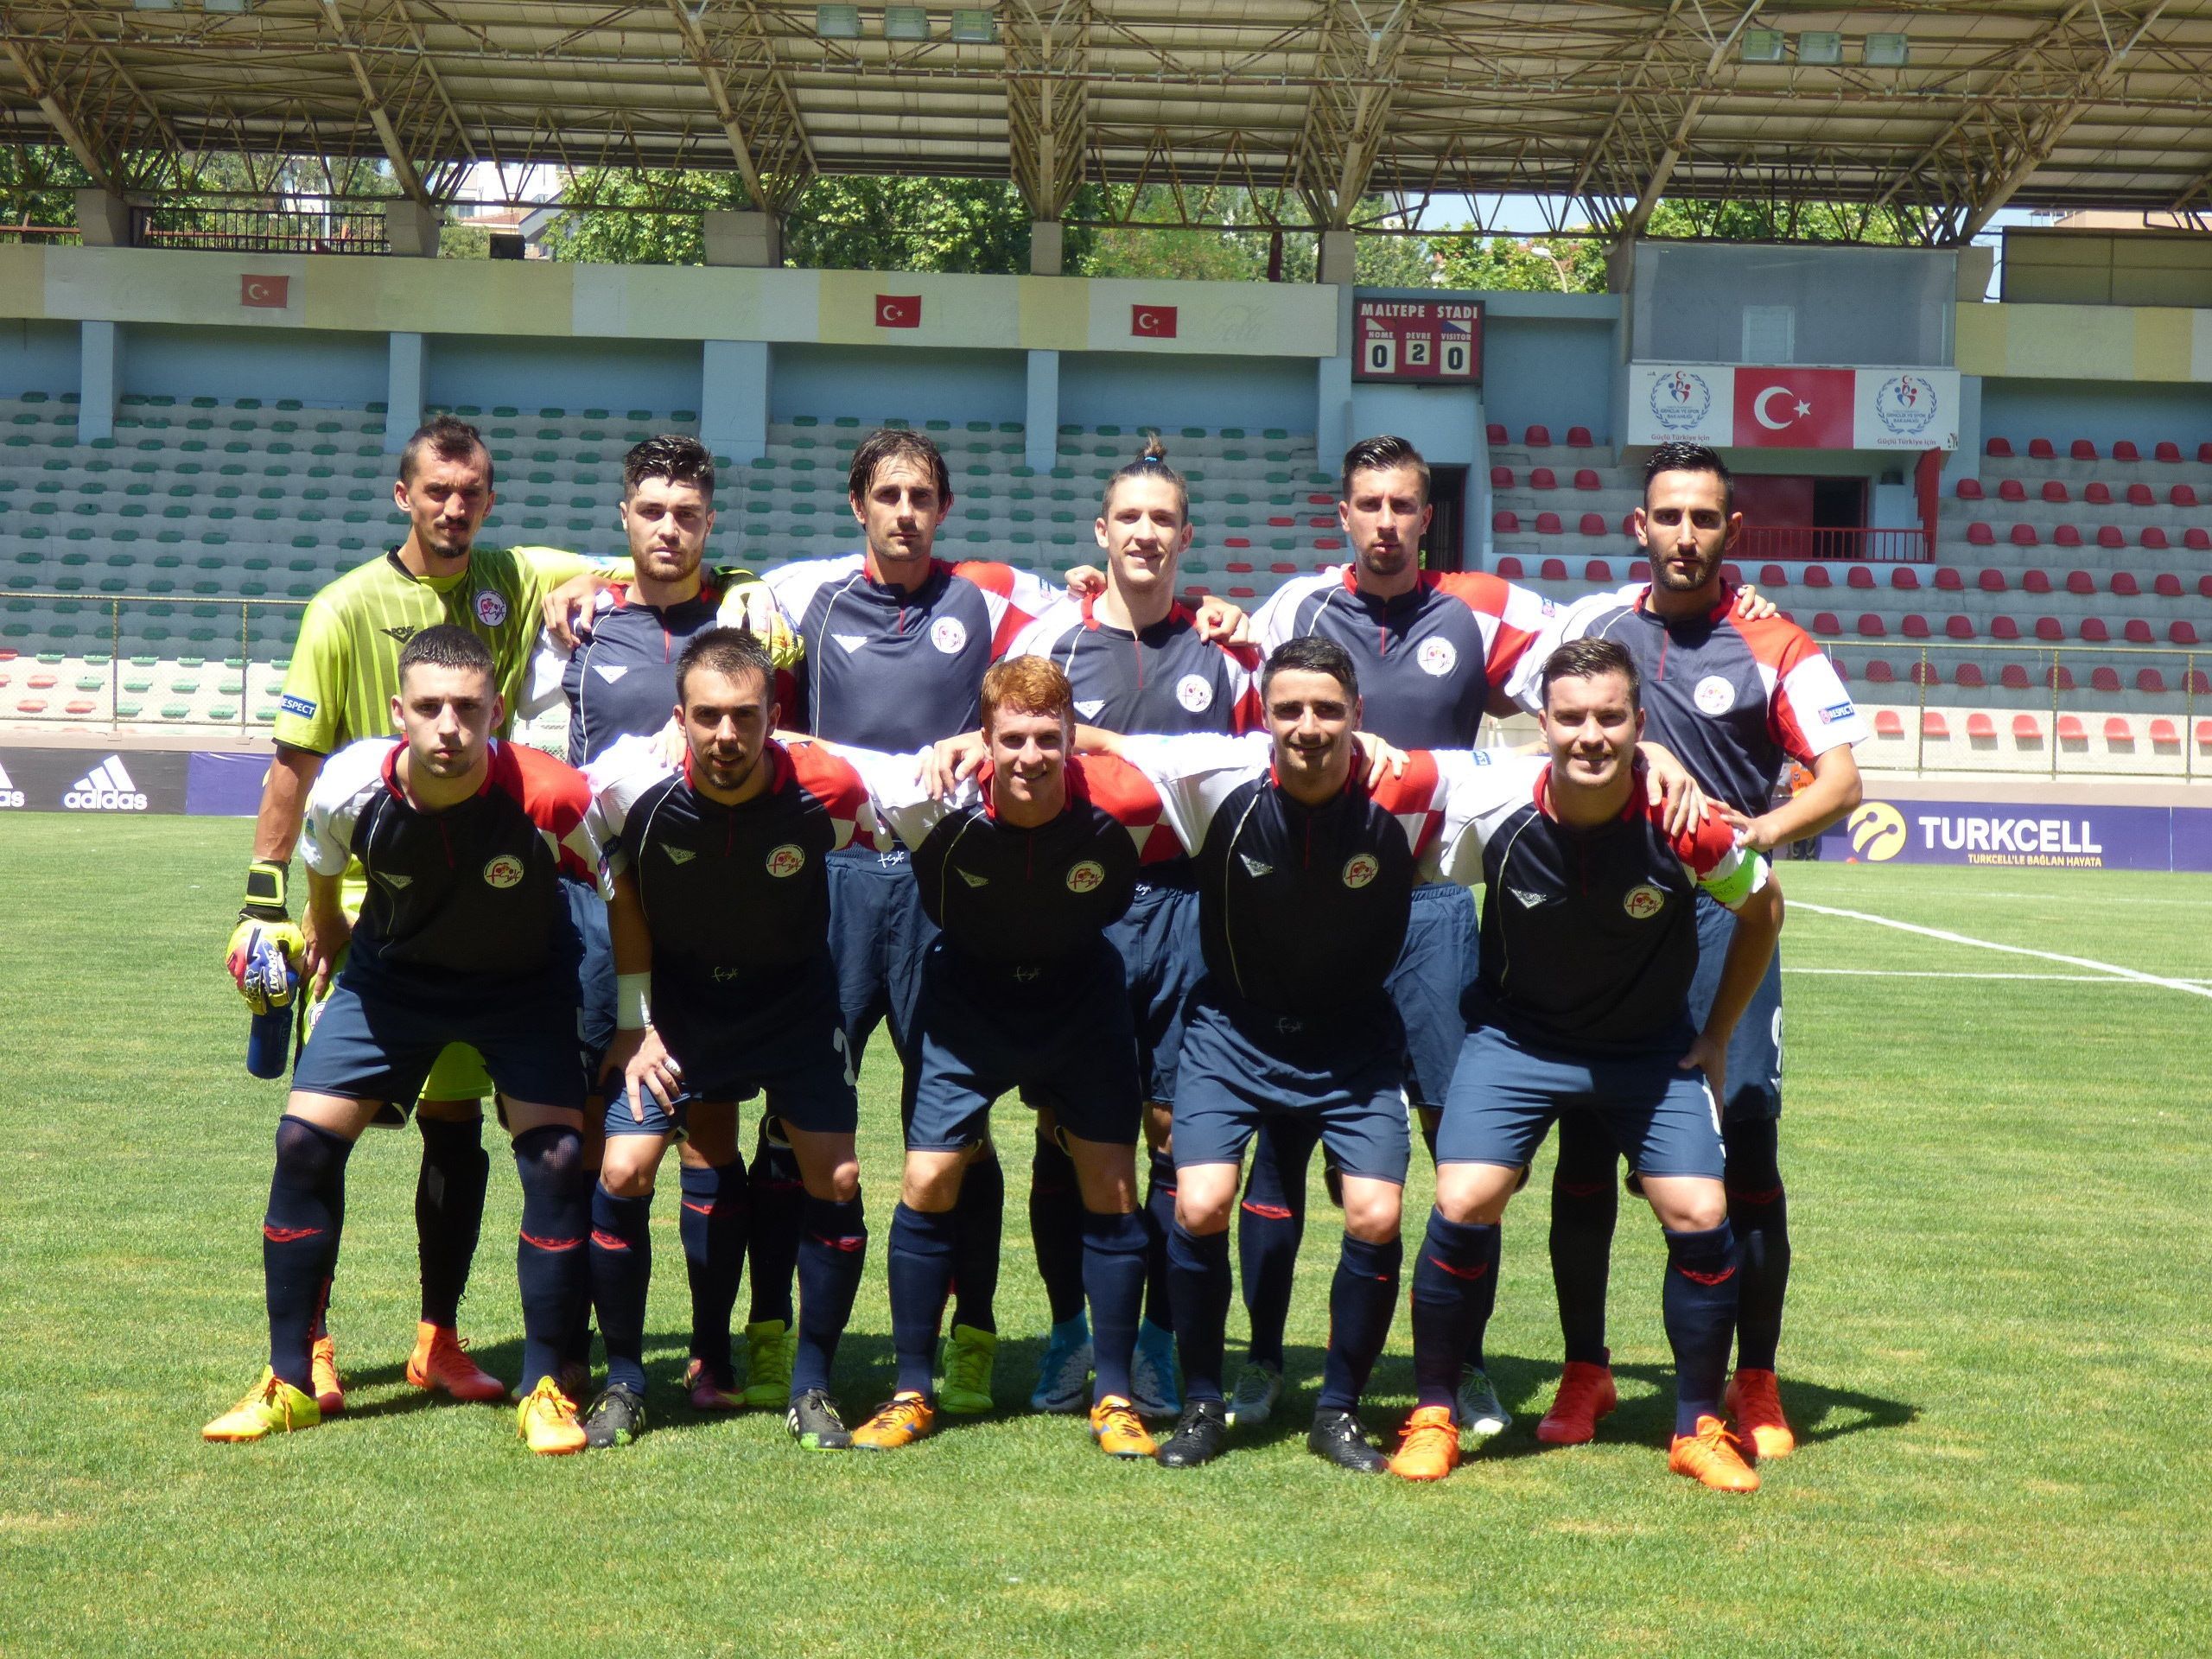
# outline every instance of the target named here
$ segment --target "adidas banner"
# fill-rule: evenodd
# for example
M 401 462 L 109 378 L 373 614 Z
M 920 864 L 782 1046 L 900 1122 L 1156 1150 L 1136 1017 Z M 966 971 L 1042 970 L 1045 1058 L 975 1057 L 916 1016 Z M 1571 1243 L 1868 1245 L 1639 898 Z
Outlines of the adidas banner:
M 99 814 L 181 813 L 186 810 L 189 757 L 182 751 L 0 747 L 0 810 Z

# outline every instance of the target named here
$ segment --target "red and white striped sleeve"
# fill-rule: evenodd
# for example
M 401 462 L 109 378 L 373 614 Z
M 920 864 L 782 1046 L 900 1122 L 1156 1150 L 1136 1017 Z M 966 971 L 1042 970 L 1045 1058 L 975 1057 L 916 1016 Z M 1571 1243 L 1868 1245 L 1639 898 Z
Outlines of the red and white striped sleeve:
M 1260 694 L 1260 671 L 1265 660 L 1262 652 L 1255 645 L 1233 645 L 1224 643 L 1217 646 L 1228 661 L 1234 698 L 1230 710 L 1231 731 L 1239 734 L 1265 730 L 1265 707 Z
M 1184 848 L 1166 817 L 1165 803 L 1151 779 L 1141 768 L 1109 754 L 1075 757 L 1068 762 L 1071 793 L 1089 801 L 1128 830 L 1136 847 L 1141 864 L 1167 861 L 1182 855 Z
M 1120 743 L 1120 757 L 1143 773 L 1160 797 L 1165 821 L 1184 849 L 1195 855 L 1202 847 L 1209 825 L 1223 802 L 1245 783 L 1267 774 L 1272 764 L 1273 741 L 1262 733 L 1236 737 L 1202 734 L 1124 737 Z
M 1489 683 L 1503 698 L 1537 641 L 1554 622 L 1558 608 L 1545 596 L 1486 572 L 1437 573 L 1429 578 L 1438 591 L 1461 601 L 1476 615 L 1485 645 L 1485 664 Z
M 1016 638 L 1029 624 L 1048 609 L 1060 594 L 1043 579 L 1001 563 L 985 561 L 962 561 L 951 565 L 953 575 L 971 583 L 982 592 L 993 628 L 992 647 L 995 657 L 1006 655 Z
M 796 784 L 822 803 L 830 817 L 835 836 L 834 849 L 841 850 L 850 845 L 877 848 L 879 824 L 867 785 L 859 771 L 845 754 L 817 742 L 777 748 Z
M 894 836 L 911 849 L 918 849 L 933 828 L 954 810 L 974 805 L 981 795 L 975 779 L 963 781 L 949 800 L 930 793 L 921 780 L 923 753 L 891 754 L 852 746 L 809 745 L 827 749 L 848 764 L 864 786 L 877 826 L 874 841 L 882 846 L 887 836 Z
M 1742 846 L 1734 830 L 1710 804 L 1700 823 L 1669 839 L 1670 848 L 1700 887 L 1732 912 L 1766 885 L 1770 872 L 1764 857 Z M 1663 827 L 1664 804 L 1649 802 L 1645 811 L 1652 822 Z M 1642 791 L 1643 781 L 1640 771 L 1635 785 Z
M 1436 774 L 1439 801 L 1434 834 L 1426 849 L 1417 846 L 1427 877 L 1473 887 L 1484 884 L 1483 849 L 1504 823 L 1535 801 L 1537 781 L 1547 766 L 1543 758 L 1499 750 L 1452 750 L 1425 753 Z
M 1797 763 L 1809 766 L 1817 756 L 1838 747 L 1866 741 L 1872 734 L 1834 666 L 1802 629 L 1779 616 L 1752 623 L 1733 616 L 1729 620 L 1749 645 L 1768 694 L 1768 724 L 1770 735 Z
M 350 861 L 355 822 L 365 804 L 378 792 L 387 789 L 387 769 L 399 745 L 397 739 L 359 739 L 337 751 L 321 769 L 311 789 L 303 817 L 302 851 L 306 868 L 326 877 L 341 875 Z
M 593 792 L 583 774 L 538 750 L 523 745 L 501 742 L 494 756 L 494 782 L 505 784 L 501 760 L 512 764 L 512 791 L 551 849 L 562 874 L 589 882 L 598 880 L 601 848 L 593 814 Z

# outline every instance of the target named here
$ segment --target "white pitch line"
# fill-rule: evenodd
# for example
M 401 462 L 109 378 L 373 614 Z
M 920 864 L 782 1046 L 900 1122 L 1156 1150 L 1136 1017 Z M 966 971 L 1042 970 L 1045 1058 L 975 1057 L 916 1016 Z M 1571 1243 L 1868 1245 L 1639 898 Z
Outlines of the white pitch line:
M 1794 900 L 1789 907 L 1810 911 L 1815 913 L 1884 926 L 1931 938 L 2018 956 L 2023 956 L 2088 969 L 2116 978 L 2162 987 L 2212 1000 L 2212 987 L 2149 974 L 2096 960 L 1993 942 L 1948 931 L 1918 925 L 1868 913 Z
M 1783 974 L 1815 976 L 1946 980 L 2091 983 L 2112 985 L 2131 985 L 2139 982 L 2103 973 L 2081 975 L 1991 972 L 1986 973 L 1783 966 Z M 2212 985 L 2212 981 L 2191 980 L 2176 983 Z M 2161 985 L 2152 984 L 2147 988 L 2160 988 Z

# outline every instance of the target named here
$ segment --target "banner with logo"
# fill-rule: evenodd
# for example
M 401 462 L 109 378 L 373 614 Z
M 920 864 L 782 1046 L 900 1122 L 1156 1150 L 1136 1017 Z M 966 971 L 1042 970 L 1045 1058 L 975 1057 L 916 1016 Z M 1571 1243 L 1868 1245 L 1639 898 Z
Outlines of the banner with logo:
M 1989 867 L 2200 871 L 2212 869 L 2212 809 L 2065 804 L 1868 800 L 1821 836 L 1822 858 L 1861 862 L 1929 863 Z
M 1805 449 L 1951 449 L 1956 448 L 1960 376 L 1951 370 L 1640 364 L 1630 365 L 1626 442 L 1637 445 L 1688 440 L 1717 447 Z
M 183 751 L 166 751 L 0 747 L 0 810 L 99 814 L 182 813 L 186 809 L 188 758 Z

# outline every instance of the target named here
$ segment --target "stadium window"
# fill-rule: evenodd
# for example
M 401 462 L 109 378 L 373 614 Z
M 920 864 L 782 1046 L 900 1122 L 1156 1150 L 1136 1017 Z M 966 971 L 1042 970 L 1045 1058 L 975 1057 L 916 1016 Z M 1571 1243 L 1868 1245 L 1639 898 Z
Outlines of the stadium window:
M 1794 362 L 1795 307 L 1784 305 L 1746 306 L 1742 314 L 1742 362 L 1762 365 L 1782 365 Z

